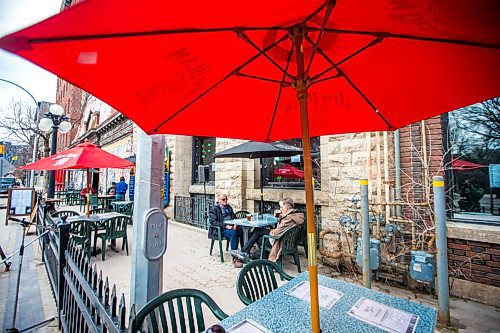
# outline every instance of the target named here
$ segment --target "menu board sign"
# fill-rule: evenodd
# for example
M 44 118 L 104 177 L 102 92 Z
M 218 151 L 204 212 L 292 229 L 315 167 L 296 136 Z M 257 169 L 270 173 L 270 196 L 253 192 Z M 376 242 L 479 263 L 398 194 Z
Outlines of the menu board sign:
M 32 214 L 35 200 L 35 188 L 11 188 L 8 192 L 7 211 L 5 224 L 7 225 L 8 223 L 9 216 L 24 216 Z

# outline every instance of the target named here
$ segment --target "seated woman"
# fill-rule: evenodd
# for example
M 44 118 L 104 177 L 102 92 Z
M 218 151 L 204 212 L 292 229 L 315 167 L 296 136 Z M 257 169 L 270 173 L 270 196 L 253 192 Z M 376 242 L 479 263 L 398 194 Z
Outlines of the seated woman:
M 254 244 L 258 242 L 263 235 L 269 235 L 276 236 L 281 234 L 289 228 L 300 225 L 304 223 L 304 214 L 301 212 L 295 209 L 295 204 L 291 198 L 286 198 L 282 200 L 281 216 L 278 219 L 278 223 L 277 227 L 273 229 L 255 228 L 254 232 L 242 249 L 242 251 L 235 250 L 230 251 L 231 254 L 239 258 L 239 259 L 247 261 L 249 257 L 250 251 Z M 276 262 L 280 256 L 282 247 L 279 238 L 272 244 L 272 248 L 268 259 L 271 261 Z
M 85 186 L 80 192 L 80 194 L 86 204 L 86 202 L 87 189 Z M 91 188 L 90 193 L 91 194 L 96 194 L 97 192 L 97 190 L 93 188 Z

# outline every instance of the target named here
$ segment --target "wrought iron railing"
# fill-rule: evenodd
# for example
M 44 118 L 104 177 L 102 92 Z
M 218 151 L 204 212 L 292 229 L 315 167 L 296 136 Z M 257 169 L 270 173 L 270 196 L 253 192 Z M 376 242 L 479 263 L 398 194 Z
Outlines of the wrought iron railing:
M 204 229 L 208 229 L 208 211 L 214 204 L 215 199 L 213 195 L 194 195 L 193 197 L 175 196 L 174 201 L 174 219 L 175 221 L 198 227 Z
M 63 332 L 103 332 L 118 333 L 127 331 L 126 322 L 126 308 L 125 295 L 122 293 L 120 298 L 116 292 L 116 285 L 111 287 L 108 278 L 103 279 L 101 270 L 98 271 L 96 266 L 92 266 L 87 256 L 83 250 L 70 242 L 65 256 L 66 260 L 66 266 L 64 270 L 64 296 L 60 315 L 61 327 Z

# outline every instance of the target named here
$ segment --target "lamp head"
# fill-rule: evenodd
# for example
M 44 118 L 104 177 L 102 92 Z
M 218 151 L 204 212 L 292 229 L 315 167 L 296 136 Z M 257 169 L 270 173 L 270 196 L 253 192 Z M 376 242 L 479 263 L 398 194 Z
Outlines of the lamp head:
M 59 131 L 62 133 L 66 133 L 70 131 L 72 127 L 71 123 L 70 122 L 65 120 L 66 121 L 61 122 L 59 126 Z
M 63 107 L 57 104 L 52 104 L 49 109 L 49 112 L 56 116 L 61 116 L 64 112 L 64 111 Z
M 44 131 L 45 132 L 50 131 L 53 125 L 53 123 L 51 119 L 49 118 L 42 118 L 40 121 L 38 126 L 40 130 Z

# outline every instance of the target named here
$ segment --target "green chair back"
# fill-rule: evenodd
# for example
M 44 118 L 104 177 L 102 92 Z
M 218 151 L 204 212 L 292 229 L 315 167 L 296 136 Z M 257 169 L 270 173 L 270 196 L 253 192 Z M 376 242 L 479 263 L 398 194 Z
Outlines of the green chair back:
M 77 212 L 70 210 L 62 210 L 60 211 L 55 211 L 51 213 L 52 217 L 59 218 L 64 217 L 68 217 L 79 216 L 81 215 Z
M 204 308 L 208 308 L 218 320 L 226 319 L 228 315 L 223 312 L 211 297 L 202 291 L 194 289 L 178 289 L 169 291 L 151 300 L 141 309 L 134 316 L 134 310 L 132 310 L 129 332 L 133 333 L 140 332 L 158 333 L 161 332 L 171 332 L 196 333 L 205 331 L 206 327 L 204 312 Z
M 97 208 L 99 207 L 98 196 L 97 194 L 91 194 L 90 197 L 90 207 L 93 208 Z
M 265 240 L 271 238 L 276 239 L 280 238 L 282 248 L 280 256 L 278 260 L 279 267 L 283 268 L 283 257 L 286 255 L 292 255 L 294 258 L 294 262 L 297 267 L 298 272 L 300 273 L 301 269 L 298 248 L 298 244 L 302 231 L 302 226 L 295 226 L 290 228 L 285 231 L 279 236 L 264 235 L 262 239 L 261 250 L 261 260 L 264 256 L 264 251 L 270 251 L 272 247 L 266 246 Z
M 241 219 L 246 217 L 247 214 L 250 214 L 250 212 L 242 210 L 235 212 L 235 215 L 237 219 Z
M 131 218 L 127 216 L 120 216 L 118 217 L 114 217 L 104 220 L 98 227 L 99 230 L 104 230 L 104 233 L 95 233 L 94 236 L 95 237 L 94 244 L 97 242 L 97 238 L 101 238 L 102 244 L 102 250 L 101 254 L 103 262 L 105 259 L 105 245 L 107 241 L 116 239 L 123 238 L 122 246 L 122 250 L 125 249 L 128 256 L 128 248 L 127 225 L 131 222 Z
M 108 212 L 109 211 L 105 208 L 93 208 L 95 209 L 91 209 L 90 212 L 91 216 L 93 214 L 100 214 Z
M 236 285 L 238 297 L 246 306 L 268 294 L 279 287 L 277 282 L 276 273 L 283 279 L 288 281 L 292 279 L 293 277 L 287 274 L 280 269 L 278 265 L 270 261 L 264 259 L 254 260 L 244 266 L 238 275 Z

